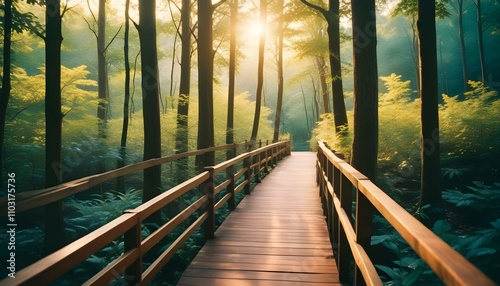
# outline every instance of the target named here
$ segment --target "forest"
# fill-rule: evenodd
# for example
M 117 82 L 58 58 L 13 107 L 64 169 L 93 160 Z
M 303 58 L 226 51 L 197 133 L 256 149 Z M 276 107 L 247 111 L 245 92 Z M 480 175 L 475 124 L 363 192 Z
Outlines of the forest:
M 149 0 L 5 0 L 0 3 L 1 38 L 0 153 L 2 205 L 25 192 L 47 188 L 142 161 L 210 147 L 246 142 L 253 145 L 290 139 L 294 151 L 315 151 L 318 141 L 325 142 L 394 199 L 497 283 L 500 279 L 500 52 L 500 3 L 495 0 L 437 0 L 425 5 L 416 0 L 258 0 Z M 16 269 L 20 269 L 116 218 L 125 210 L 133 208 L 198 173 L 204 167 L 226 160 L 227 152 L 211 152 L 162 167 L 156 166 L 126 178 L 126 182 L 105 184 L 61 201 L 16 214 Z M 376 219 L 372 248 L 379 273 L 387 285 L 441 284 L 423 261 L 416 256 L 401 237 L 382 220 Z M 116 241 L 61 278 L 56 285 L 79 285 L 89 277 L 85 269 L 100 270 L 121 251 L 122 241 Z M 203 243 L 201 234 L 188 242 L 163 273 L 157 285 L 172 285 Z M 2 259 L 8 258 L 8 213 L 4 213 L 0 233 Z M 155 228 L 153 223 L 142 231 L 145 237 Z M 193 200 L 189 197 L 182 197 L 179 204 Z M 2 278 L 8 276 L 9 270 L 3 267 Z M 169 220 L 166 213 L 157 219 Z

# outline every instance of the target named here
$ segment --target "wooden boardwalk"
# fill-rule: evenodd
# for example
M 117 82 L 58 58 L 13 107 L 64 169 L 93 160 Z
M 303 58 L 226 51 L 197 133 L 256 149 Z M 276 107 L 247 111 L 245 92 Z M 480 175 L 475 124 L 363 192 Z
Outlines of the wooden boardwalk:
M 281 161 L 278 165 L 238 206 L 228 217 L 216 232 L 214 239 L 208 241 L 183 274 L 177 285 L 230 286 L 237 285 L 270 285 L 339 285 L 337 270 L 331 247 L 315 180 L 315 152 L 292 152 L 292 155 Z

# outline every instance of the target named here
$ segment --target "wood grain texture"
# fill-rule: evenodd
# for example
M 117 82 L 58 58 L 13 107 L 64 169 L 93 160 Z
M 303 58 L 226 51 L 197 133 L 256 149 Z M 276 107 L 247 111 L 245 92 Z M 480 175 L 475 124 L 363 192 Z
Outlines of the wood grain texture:
M 209 240 L 183 274 L 176 285 L 320 285 L 340 285 L 336 267 L 315 180 L 315 153 L 305 152 L 293 152 L 291 156 L 284 159 L 238 206 L 228 217 L 216 232 L 214 239 Z

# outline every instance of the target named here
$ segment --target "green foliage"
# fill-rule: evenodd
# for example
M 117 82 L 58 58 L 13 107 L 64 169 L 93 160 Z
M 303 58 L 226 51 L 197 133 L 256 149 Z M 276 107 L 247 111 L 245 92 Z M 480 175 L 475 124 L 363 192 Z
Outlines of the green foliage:
M 310 143 L 310 147 L 312 150 L 316 150 L 318 140 L 319 141 L 323 141 L 327 143 L 330 149 L 334 150 L 343 154 L 345 158 L 349 158 L 351 153 L 350 147 L 352 140 L 352 128 L 348 131 L 347 135 L 339 136 L 336 134 L 334 121 L 333 114 L 329 113 L 325 113 L 320 116 L 320 121 L 316 123 L 316 127 L 312 131 L 313 138 L 311 138 Z M 348 112 L 349 122 L 353 122 L 352 121 L 353 112 Z
M 98 228 L 116 218 L 120 216 L 125 210 L 137 207 L 142 201 L 141 197 L 142 191 L 130 189 L 123 193 L 115 192 L 107 192 L 102 195 L 96 194 L 92 195 L 93 199 L 89 200 L 77 200 L 73 198 L 64 204 L 65 212 L 65 221 L 69 226 L 65 229 L 69 232 L 76 235 L 76 237 L 86 234 Z
M 496 183 L 492 186 L 488 186 L 481 182 L 473 181 L 474 186 L 468 186 L 468 190 L 463 192 L 458 190 L 447 190 L 443 191 L 443 199 L 459 208 L 464 208 L 470 211 L 480 212 L 483 213 L 497 211 L 500 204 L 500 183 Z
M 442 146 L 443 153 L 452 156 L 461 156 L 474 157 L 489 156 L 500 153 L 500 132 L 497 130 L 500 125 L 500 102 L 497 91 L 491 90 L 479 82 L 469 81 L 471 90 L 464 94 L 465 100 L 460 100 L 458 96 L 453 96 L 443 95 L 443 99 L 444 103 L 440 111 L 440 122 L 442 133 Z

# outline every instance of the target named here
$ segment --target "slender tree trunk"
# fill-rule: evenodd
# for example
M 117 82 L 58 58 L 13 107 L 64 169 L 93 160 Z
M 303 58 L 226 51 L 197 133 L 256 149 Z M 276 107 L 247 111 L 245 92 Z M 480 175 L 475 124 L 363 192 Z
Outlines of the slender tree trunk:
M 232 0 L 230 10 L 231 8 L 230 24 L 231 22 L 230 39 L 229 71 L 228 101 L 227 121 L 226 138 L 226 144 L 234 144 L 234 107 L 235 85 L 236 63 L 236 46 L 237 36 L 238 14 L 238 0 Z M 236 150 L 229 149 L 226 154 L 226 158 L 229 159 L 237 155 L 233 152 Z
M 11 86 L 11 46 L 12 24 L 12 0 L 5 0 L 4 5 L 4 21 L 3 26 L 4 30 L 3 53 L 3 73 L 1 94 L 0 103 L 0 172 L 3 174 L 1 171 L 4 164 L 4 156 L 3 158 L 4 150 L 5 131 L 6 115 L 7 109 L 10 96 Z
M 320 112 L 316 86 L 314 79 L 312 78 L 311 80 L 313 88 L 313 100 L 314 104 L 313 113 L 313 117 L 315 120 L 315 122 L 318 122 L 320 119 Z M 316 110 L 315 114 L 314 111 L 314 110 Z
M 177 110 L 176 150 L 177 154 L 189 151 L 188 150 L 188 123 L 189 107 L 190 93 L 191 71 L 191 1 L 189 0 L 182 0 L 181 17 L 181 39 L 182 43 L 181 58 L 181 69 L 179 95 Z M 176 177 L 179 183 L 185 179 L 187 174 L 188 160 L 187 158 L 183 158 L 176 161 L 177 172 Z
M 278 43 L 277 50 L 278 56 L 277 60 L 278 74 L 278 89 L 277 100 L 276 113 L 274 127 L 273 142 L 277 142 L 279 139 L 279 134 L 281 118 L 283 97 L 284 90 L 283 59 L 283 51 L 284 29 L 283 14 L 284 4 L 282 0 L 279 6 L 283 7 L 279 10 L 280 12 L 278 25 Z
M 106 138 L 107 134 L 106 127 L 108 118 L 109 106 L 109 94 L 106 55 L 106 35 L 105 31 L 106 23 L 106 0 L 99 0 L 98 23 L 97 43 L 98 77 L 98 94 L 99 102 L 97 111 L 98 123 L 98 136 L 101 138 Z
M 481 68 L 481 80 L 483 84 L 486 84 L 486 75 L 487 77 L 486 69 L 486 65 L 484 51 L 483 35 L 482 18 L 481 4 L 481 0 L 476 0 L 474 2 L 477 8 L 477 22 L 478 40 L 479 52 Z
M 340 17 L 339 0 L 330 0 L 330 11 L 331 19 L 328 25 L 329 47 L 329 54 L 332 80 L 333 110 L 334 120 L 337 134 L 347 131 L 348 124 L 347 117 L 346 108 L 344 100 L 343 87 L 340 52 Z
M 464 91 L 466 91 L 469 89 L 468 84 L 468 70 L 467 66 L 466 49 L 464 36 L 463 19 L 463 4 L 464 0 L 458 0 L 458 13 L 459 31 L 460 43 L 462 62 L 463 79 Z
M 139 31 L 141 51 L 142 94 L 144 125 L 144 160 L 161 157 L 161 139 L 159 89 L 156 33 L 156 0 L 139 0 L 139 15 L 140 19 L 139 26 Z M 143 202 L 150 200 L 161 193 L 161 166 L 158 165 L 144 170 L 144 179 Z M 156 217 L 150 218 L 154 221 L 159 220 L 159 212 Z
M 264 73 L 264 63 L 265 47 L 266 35 L 267 13 L 267 0 L 260 0 L 260 23 L 262 28 L 259 40 L 259 48 L 258 71 L 258 78 L 256 96 L 256 104 L 255 109 L 253 126 L 250 140 L 252 144 L 253 144 L 257 137 L 261 110 L 262 95 L 263 91 Z
M 125 0 L 125 19 L 124 42 L 124 55 L 125 77 L 125 82 L 124 87 L 125 93 L 124 97 L 123 114 L 123 120 L 121 140 L 120 147 L 120 157 L 117 162 L 117 168 L 125 167 L 126 157 L 126 148 L 128 132 L 129 118 L 130 87 L 130 72 L 129 49 L 129 12 L 130 0 Z M 125 191 L 124 177 L 119 177 L 117 180 L 117 191 L 121 192 Z
M 45 59 L 46 61 L 46 88 L 45 109 L 46 131 L 46 139 L 45 148 L 46 152 L 45 167 L 45 184 L 46 188 L 58 185 L 62 183 L 62 175 L 63 165 L 61 152 L 62 140 L 62 121 L 63 115 L 61 111 L 61 46 L 63 38 L 62 35 L 62 19 L 60 9 L 60 1 L 56 0 L 48 0 L 46 3 L 46 35 L 45 39 L 46 51 Z M 65 243 L 65 236 L 61 201 L 57 201 L 45 206 L 45 241 L 44 245 L 46 253 L 50 253 L 62 247 Z
M 440 207 L 442 204 L 440 178 L 441 178 L 440 167 L 439 121 L 438 112 L 438 85 L 437 62 L 436 34 L 435 17 L 435 1 L 419 0 L 418 13 L 419 18 L 418 23 L 419 47 L 421 88 L 420 92 L 421 104 L 421 131 L 422 165 L 420 206 L 430 205 Z
M 301 86 L 301 91 L 303 99 L 304 108 L 305 114 L 306 124 L 308 135 L 309 138 L 311 135 L 311 131 L 310 126 L 308 113 L 306 99 L 305 93 L 302 84 Z
M 411 21 L 411 30 L 412 34 L 411 45 L 411 52 L 412 58 L 414 63 L 415 75 L 417 90 L 420 90 L 420 68 L 418 50 L 418 39 L 416 21 L 415 16 L 413 16 Z
M 352 166 L 372 180 L 376 178 L 377 155 L 378 149 L 378 82 L 376 45 L 377 41 L 376 34 L 375 0 L 354 0 L 351 2 L 352 10 L 353 41 L 354 95 L 354 133 L 351 162 Z
M 320 83 L 322 95 L 322 100 L 323 106 L 322 113 L 329 113 L 329 105 L 328 92 L 326 79 L 325 68 L 325 61 L 322 57 L 316 56 L 316 63 L 318 71 L 320 78 Z
M 198 0 L 198 69 L 199 81 L 198 85 L 199 99 L 198 137 L 198 149 L 202 149 L 214 146 L 214 125 L 213 102 L 213 39 L 213 8 L 211 0 Z M 215 164 L 215 156 L 214 152 L 209 152 L 196 157 L 196 164 L 199 168 Z

